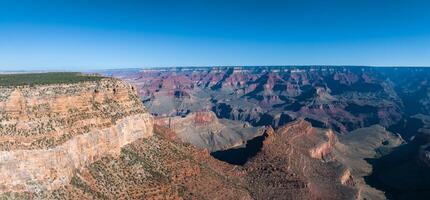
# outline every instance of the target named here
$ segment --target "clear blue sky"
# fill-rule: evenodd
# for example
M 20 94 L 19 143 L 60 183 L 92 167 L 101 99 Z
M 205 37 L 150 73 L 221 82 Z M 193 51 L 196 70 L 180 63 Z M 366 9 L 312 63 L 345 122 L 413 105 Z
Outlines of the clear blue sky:
M 34 0 L 30 1 L 10 0 L 0 0 L 0 70 L 34 69 L 69 70 L 133 67 L 166 66 L 257 65 L 299 65 L 303 64 L 362 65 L 400 65 L 430 66 L 430 1 L 422 0 L 295 0 L 276 1 L 272 0 L 250 0 L 148 1 L 112 1 L 108 0 L 100 1 L 62 0 L 52 1 Z

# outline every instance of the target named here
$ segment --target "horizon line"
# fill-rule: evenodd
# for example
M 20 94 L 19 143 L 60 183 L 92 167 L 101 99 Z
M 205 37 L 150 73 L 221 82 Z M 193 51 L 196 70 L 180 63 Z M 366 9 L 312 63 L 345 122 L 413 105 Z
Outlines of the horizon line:
M 377 68 L 400 68 L 398 67 L 405 68 L 430 68 L 430 65 L 426 66 L 422 65 L 334 65 L 316 64 L 312 64 L 308 65 L 304 64 L 305 65 L 192 65 L 186 66 L 188 65 L 168 66 L 154 66 L 132 67 L 118 67 L 114 68 L 110 67 L 105 68 L 93 67 L 78 67 L 81 68 L 89 68 L 87 69 L 76 70 L 70 69 L 37 69 L 27 70 L 23 69 L 19 70 L 0 70 L 1 73 L 8 72 L 37 72 L 41 73 L 46 72 L 84 72 L 93 71 L 114 70 L 149 69 L 154 69 L 177 68 L 217 68 L 240 67 L 245 67 L 243 68 L 252 67 L 354 67 Z M 65 66 L 60 68 L 66 68 Z M 69 68 L 74 68 L 72 67 L 66 67 Z M 16 68 L 18 67 L 13 67 Z

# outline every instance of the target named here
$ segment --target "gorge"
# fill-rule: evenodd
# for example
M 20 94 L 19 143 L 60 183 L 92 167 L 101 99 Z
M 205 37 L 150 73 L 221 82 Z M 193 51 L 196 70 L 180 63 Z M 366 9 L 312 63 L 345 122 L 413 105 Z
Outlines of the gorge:
M 11 199 L 248 199 L 424 199 L 427 195 L 428 180 L 430 111 L 428 81 L 430 70 L 419 68 L 401 68 L 331 67 L 236 67 L 166 68 L 96 71 L 101 75 L 74 73 L 20 74 L 0 75 L 0 198 Z M 416 179 L 406 186 L 401 183 Z M 405 172 L 406 168 L 417 169 Z

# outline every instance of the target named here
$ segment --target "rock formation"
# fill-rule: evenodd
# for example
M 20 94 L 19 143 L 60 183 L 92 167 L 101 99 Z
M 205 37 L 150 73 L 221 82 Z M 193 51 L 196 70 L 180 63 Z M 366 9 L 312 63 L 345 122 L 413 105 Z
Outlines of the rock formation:
M 188 114 L 186 117 L 171 117 L 157 118 L 154 122 L 158 125 L 164 126 L 173 130 L 178 138 L 183 142 L 189 143 L 201 148 L 207 149 L 211 152 L 237 147 L 244 145 L 247 141 L 263 134 L 264 128 L 262 127 L 252 127 L 249 123 L 223 119 L 218 119 L 214 113 L 210 111 L 201 111 Z
M 350 178 L 344 173 L 348 169 L 346 165 L 337 161 L 332 153 L 336 140 L 335 136 L 328 130 L 313 128 L 310 123 L 303 120 L 298 120 L 282 127 L 276 131 L 276 133 L 266 139 L 260 152 L 253 158 L 245 164 L 246 180 L 248 180 L 251 193 L 256 199 L 282 199 L 284 196 L 292 199 L 354 199 L 359 192 L 353 184 L 345 184 Z
M 286 197 L 293 199 L 385 199 L 382 192 L 368 186 L 364 181 L 363 177 L 371 173 L 371 167 L 364 159 L 369 158 L 375 158 L 381 152 L 390 150 L 402 144 L 401 138 L 388 132 L 384 128 L 377 126 L 357 130 L 350 134 L 338 136 L 332 131 L 313 127 L 308 121 L 301 119 L 283 126 L 274 132 L 267 134 L 260 152 L 243 166 L 245 178 L 252 196 L 257 199 L 282 199 Z
M 55 189 L 69 183 L 74 173 L 95 161 L 105 156 L 119 155 L 121 147 L 140 138 L 145 138 L 151 136 L 153 131 L 153 119 L 140 102 L 140 99 L 132 86 L 116 79 L 105 78 L 98 81 L 85 82 L 70 84 L 58 84 L 31 86 L 22 86 L 0 87 L 0 119 L 0 193 L 9 192 L 36 192 Z

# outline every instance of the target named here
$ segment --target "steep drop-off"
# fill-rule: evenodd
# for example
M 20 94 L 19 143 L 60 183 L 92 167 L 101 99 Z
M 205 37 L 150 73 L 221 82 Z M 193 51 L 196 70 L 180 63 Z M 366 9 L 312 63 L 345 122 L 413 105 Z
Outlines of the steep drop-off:
M 119 155 L 121 147 L 138 139 L 151 136 L 153 131 L 153 119 L 143 106 L 134 88 L 130 85 L 116 79 L 105 78 L 95 81 L 89 81 L 67 84 L 5 86 L 0 88 L 0 193 L 9 192 L 37 192 L 55 189 L 69 183 L 74 173 L 104 156 Z

